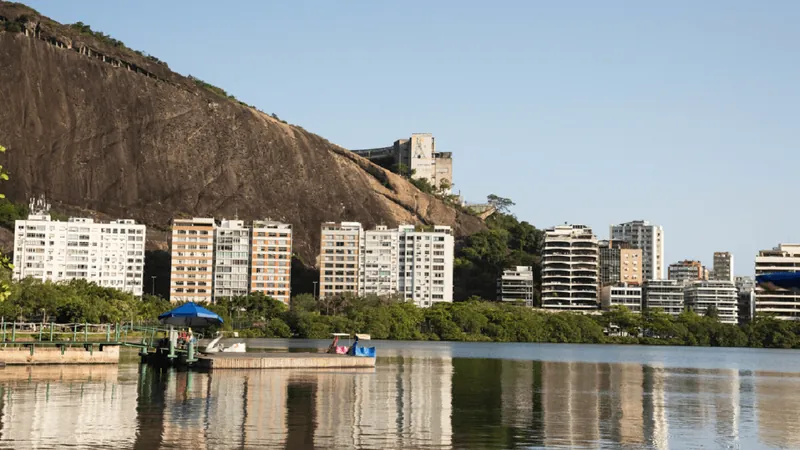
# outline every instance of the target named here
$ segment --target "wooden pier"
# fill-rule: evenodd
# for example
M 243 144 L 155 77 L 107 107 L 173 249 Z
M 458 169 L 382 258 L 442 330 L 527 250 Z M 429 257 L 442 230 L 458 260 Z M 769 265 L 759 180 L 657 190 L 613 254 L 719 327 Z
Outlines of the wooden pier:
M 215 353 L 198 355 L 197 367 L 211 370 L 222 369 L 338 369 L 371 368 L 375 367 L 376 358 L 320 353 Z

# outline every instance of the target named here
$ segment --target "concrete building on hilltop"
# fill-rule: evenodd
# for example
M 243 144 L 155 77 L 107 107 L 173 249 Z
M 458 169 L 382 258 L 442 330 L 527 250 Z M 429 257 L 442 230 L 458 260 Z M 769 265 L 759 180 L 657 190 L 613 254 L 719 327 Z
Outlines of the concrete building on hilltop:
M 708 279 L 708 272 L 701 262 L 692 260 L 684 260 L 669 265 L 668 270 L 668 279 L 683 282 L 689 282 Z
M 732 254 L 728 252 L 715 252 L 713 256 L 713 262 L 712 279 L 716 280 L 729 281 L 734 282 L 734 259 Z
M 599 309 L 599 268 L 598 241 L 590 228 L 583 225 L 561 225 L 546 230 L 542 267 L 542 307 L 548 309 L 586 311 Z
M 681 314 L 684 310 L 684 287 L 683 283 L 676 280 L 648 280 L 644 282 L 643 291 L 643 307 L 650 309 L 660 309 L 664 312 L 673 316 Z
M 715 308 L 720 322 L 732 324 L 738 324 L 738 298 L 736 288 L 732 281 L 722 280 L 700 280 L 689 282 L 684 289 L 684 303 L 687 309 L 691 310 L 701 315 L 706 314 L 711 307 Z
M 408 139 L 401 139 L 394 142 L 393 146 L 352 151 L 357 154 L 377 162 L 381 160 L 387 161 L 386 165 L 401 167 L 408 172 L 403 175 L 409 175 L 416 179 L 425 179 L 435 188 L 446 186 L 445 192 L 449 193 L 453 178 L 452 159 L 452 152 L 436 152 L 435 139 L 430 133 L 415 133 Z
M 617 306 L 623 306 L 632 312 L 637 314 L 642 312 L 642 287 L 637 285 L 629 285 L 622 283 L 618 285 L 609 285 L 601 288 L 601 301 L 603 309 L 608 309 Z
M 223 219 L 220 226 L 215 228 L 214 235 L 214 270 L 213 301 L 222 298 L 227 298 L 247 295 L 249 291 L 249 265 L 250 243 L 250 230 L 244 226 L 244 222 L 240 220 L 227 220 Z
M 644 280 L 656 280 L 664 278 L 664 235 L 663 228 L 658 225 L 654 225 L 642 220 L 638 220 L 617 225 L 610 226 L 610 240 L 617 241 L 624 241 L 630 243 L 633 248 L 642 250 L 642 269 Z
M 372 230 L 364 230 L 360 223 L 353 222 L 323 223 L 320 259 L 320 296 L 324 297 L 349 292 L 359 295 L 397 295 L 422 307 L 427 307 L 439 302 L 453 302 L 453 272 L 454 240 L 450 226 L 437 226 L 423 230 L 411 225 L 402 225 L 395 229 L 379 226 Z
M 598 243 L 600 259 L 600 286 L 614 285 L 620 283 L 634 284 L 638 285 L 642 283 L 643 279 L 642 266 L 642 249 L 633 249 L 630 243 L 623 241 L 611 241 L 605 240 Z
M 118 289 L 140 297 L 143 293 L 144 250 L 146 227 L 131 220 L 118 220 L 107 223 L 97 223 L 88 218 L 70 218 L 67 222 L 53 221 L 46 210 L 36 211 L 32 208 L 33 213 L 25 220 L 15 220 L 13 274 L 14 279 L 19 280 L 29 277 L 42 281 L 62 282 L 77 279 L 83 279 L 101 286 Z
M 503 271 L 497 282 L 497 301 L 525 303 L 526 306 L 532 307 L 534 299 L 534 279 L 533 268 L 530 266 L 517 266 Z
M 211 302 L 213 298 L 214 231 L 216 226 L 214 218 L 193 218 L 191 219 L 174 219 L 170 243 L 171 258 L 170 301 L 175 302 Z
M 251 234 L 250 269 L 250 292 L 258 292 L 281 301 L 289 306 L 291 290 L 291 263 L 293 240 L 292 225 L 270 220 L 254 220 L 252 226 Z
M 773 291 L 767 291 L 760 287 L 755 287 L 755 313 L 768 313 L 778 318 L 795 320 L 800 319 L 800 293 L 789 290 Z M 771 250 L 761 250 L 755 260 L 755 276 L 777 272 L 795 272 L 800 271 L 800 244 L 782 244 Z

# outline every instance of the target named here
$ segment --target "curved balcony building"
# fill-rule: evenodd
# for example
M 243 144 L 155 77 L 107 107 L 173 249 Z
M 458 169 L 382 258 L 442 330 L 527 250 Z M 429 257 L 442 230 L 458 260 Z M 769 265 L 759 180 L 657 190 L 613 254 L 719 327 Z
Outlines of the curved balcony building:
M 598 240 L 589 227 L 582 225 L 561 225 L 546 230 L 545 245 L 543 253 L 542 272 L 542 307 L 555 310 L 589 311 L 599 309 L 598 287 L 599 271 Z

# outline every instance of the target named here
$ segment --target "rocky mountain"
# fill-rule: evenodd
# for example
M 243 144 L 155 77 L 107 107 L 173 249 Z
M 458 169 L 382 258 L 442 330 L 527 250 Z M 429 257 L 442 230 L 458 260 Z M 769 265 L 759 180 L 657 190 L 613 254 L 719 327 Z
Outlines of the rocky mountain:
M 13 179 L 0 186 L 12 200 L 25 202 L 32 196 L 44 195 L 62 210 L 71 209 L 113 217 L 130 217 L 150 225 L 163 244 L 171 218 L 185 216 L 238 217 L 245 220 L 267 217 L 292 223 L 295 230 L 295 250 L 305 261 L 312 263 L 317 253 L 321 221 L 358 220 L 367 225 L 409 223 L 451 225 L 460 236 L 483 229 L 482 221 L 435 197 L 421 192 L 405 180 L 304 129 L 283 122 L 229 97 L 220 89 L 171 71 L 164 62 L 127 48 L 124 44 L 82 25 L 63 26 L 23 5 L 0 1 L 0 142 L 9 149 L 1 160 Z

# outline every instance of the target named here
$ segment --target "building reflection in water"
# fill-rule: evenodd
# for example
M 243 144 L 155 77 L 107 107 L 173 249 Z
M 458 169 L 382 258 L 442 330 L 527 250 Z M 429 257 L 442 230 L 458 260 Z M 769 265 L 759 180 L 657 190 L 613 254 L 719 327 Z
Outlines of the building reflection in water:
M 56 447 L 74 446 L 83 448 L 93 446 L 104 448 L 131 447 L 136 435 L 136 384 L 119 384 L 119 368 L 115 365 L 89 366 L 10 366 L 0 370 L 0 446 L 5 448 Z
M 758 424 L 758 434 L 761 441 L 770 446 L 785 448 L 800 448 L 800 375 L 796 374 L 792 377 L 788 377 L 784 374 L 780 374 L 756 371 L 754 380 L 755 396 L 755 405 Z

